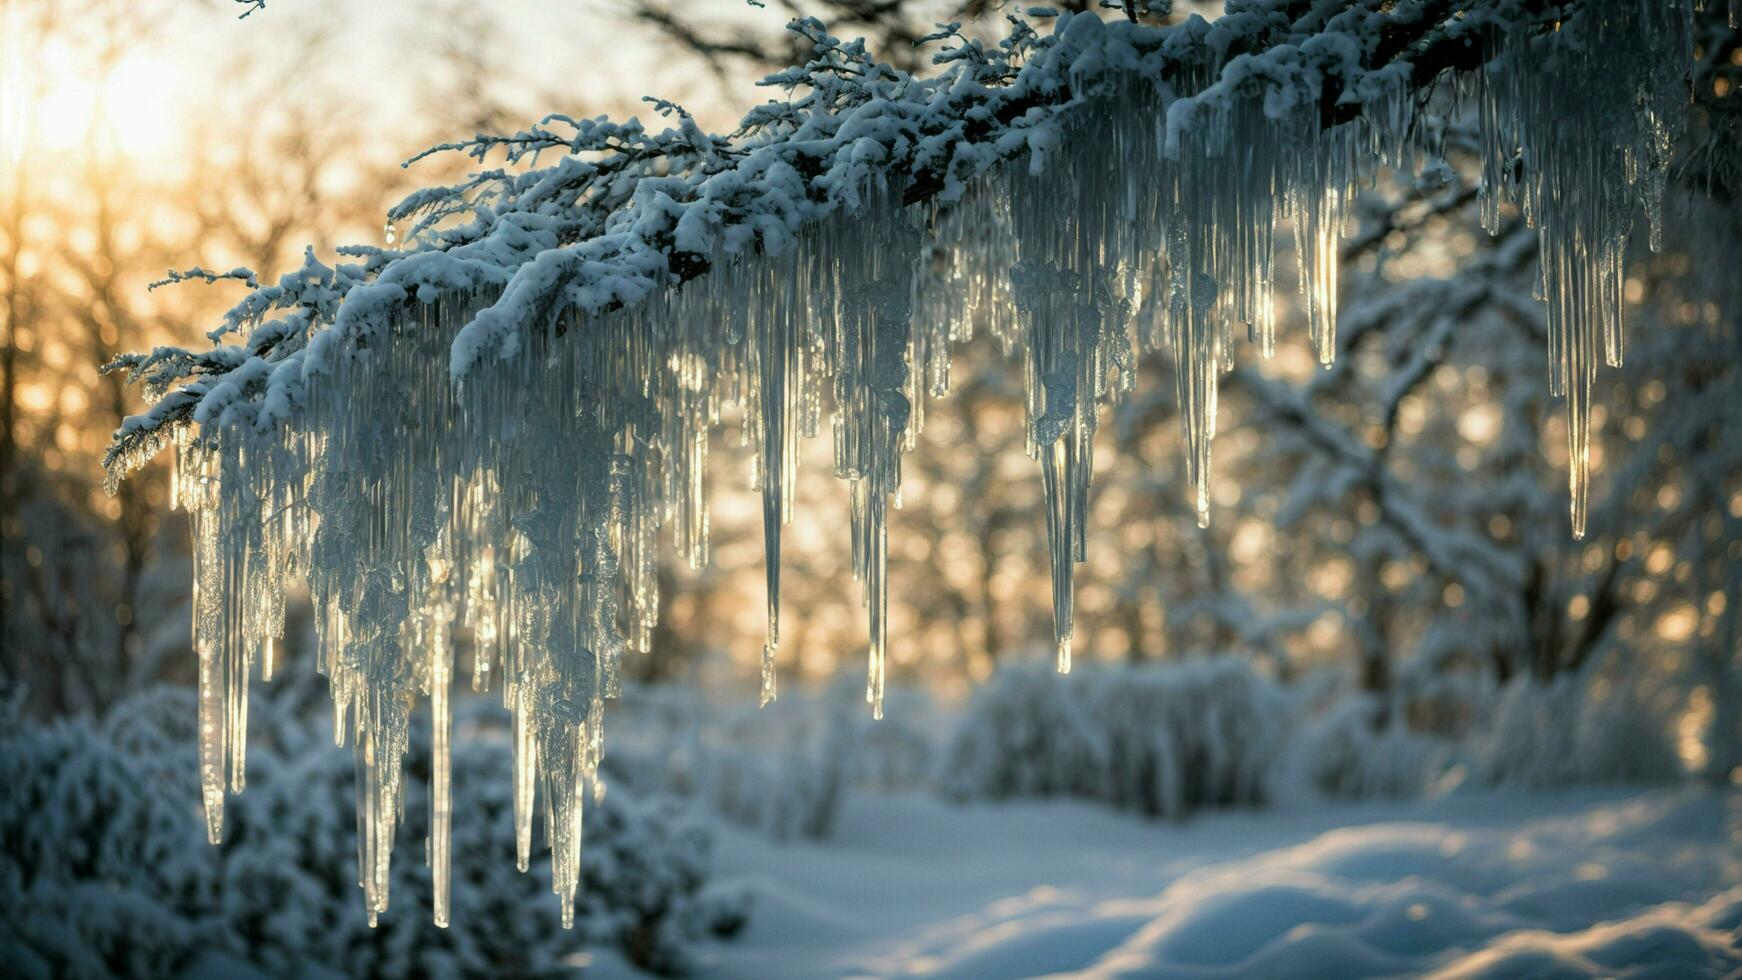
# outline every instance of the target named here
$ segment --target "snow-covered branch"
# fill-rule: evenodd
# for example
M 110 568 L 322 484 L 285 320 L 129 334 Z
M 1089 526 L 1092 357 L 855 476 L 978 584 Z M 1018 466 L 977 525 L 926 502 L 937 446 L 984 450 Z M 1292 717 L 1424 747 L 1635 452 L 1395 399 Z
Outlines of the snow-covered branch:
M 513 137 L 484 136 L 433 147 L 408 161 L 451 150 L 483 159 L 499 149 L 511 165 L 543 151 L 563 154 L 553 167 L 527 172 L 487 171 L 460 185 L 417 192 L 389 213 L 393 221 L 414 220 L 404 255 L 360 246 L 355 254 L 381 257 L 342 306 L 308 324 L 308 333 L 376 330 L 407 298 L 427 305 L 457 290 L 510 287 L 455 338 L 452 372 L 464 375 L 486 348 L 517 350 L 518 324 L 548 320 L 561 307 L 599 314 L 706 271 L 718 253 L 781 250 L 801 226 L 862 207 L 862 187 L 872 180 L 898 186 L 904 202 L 959 199 L 967 185 L 1005 159 L 1030 154 L 1042 161 L 1073 112 L 1099 106 L 1102 96 L 1131 81 L 1148 82 L 1167 106 L 1170 123 L 1223 111 L 1245 95 L 1262 97 L 1266 114 L 1282 113 L 1289 101 L 1318 104 L 1325 123 L 1346 121 L 1393 88 L 1397 73 L 1468 66 L 1491 53 L 1478 39 L 1480 29 L 1529 29 L 1560 13 L 1558 5 L 1520 0 L 1489 3 L 1353 4 L 1327 20 L 1300 0 L 1247 3 L 1215 23 L 1195 19 L 1170 29 L 1104 24 L 1088 16 L 1059 18 L 1055 35 L 1044 38 L 1023 27 L 986 59 L 953 63 L 937 79 L 921 80 L 870 61 L 859 42 L 839 42 L 813 20 L 792 25 L 814 50 L 807 64 L 770 77 L 790 98 L 752 109 L 733 138 L 707 137 L 698 153 L 693 124 L 649 135 L 639 123 L 552 116 Z M 301 283 L 322 266 L 310 264 L 250 298 L 227 317 L 223 335 L 276 309 L 300 305 Z M 122 429 L 106 465 L 125 469 L 143 460 L 135 446 L 150 430 L 194 421 L 190 413 L 155 414 Z M 303 360 L 308 335 L 251 354 L 271 360 Z M 477 220 L 436 235 L 434 226 L 468 210 Z M 1217 80 L 1192 93 L 1191 80 L 1208 72 Z M 325 364 L 299 364 L 301 375 L 317 374 Z

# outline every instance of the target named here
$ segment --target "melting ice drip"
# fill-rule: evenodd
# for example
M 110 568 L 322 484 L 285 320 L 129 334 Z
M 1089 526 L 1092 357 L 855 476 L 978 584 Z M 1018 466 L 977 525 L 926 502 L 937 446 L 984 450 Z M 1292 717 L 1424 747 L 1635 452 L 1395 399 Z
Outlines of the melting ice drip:
M 1275 226 L 1292 222 L 1310 336 L 1321 362 L 1336 356 L 1338 246 L 1354 191 L 1383 167 L 1409 169 L 1437 156 L 1404 67 L 1364 74 L 1355 111 L 1329 128 L 1310 74 L 1339 53 L 1306 46 L 1229 59 L 1209 53 L 1170 79 L 1198 96 L 1167 99 L 1144 77 L 1075 112 L 1053 144 L 970 184 L 961 199 L 902 207 L 894 186 L 864 188 L 853 212 L 805 228 L 783 247 L 714 256 L 710 273 L 600 316 L 560 313 L 551 331 L 526 331 L 516 357 L 484 359 L 458 386 L 449 382 L 450 337 L 500 297 L 497 287 L 454 290 L 358 337 L 356 355 L 332 358 L 297 427 L 263 438 L 217 424 L 177 431 L 176 501 L 192 513 L 203 795 L 211 840 L 221 839 L 224 791 L 243 788 L 247 684 L 256 667 L 269 678 L 289 582 L 305 580 L 316 609 L 320 661 L 357 764 L 359 878 L 371 919 L 385 909 L 411 712 L 419 696 L 431 699 L 434 753 L 429 853 L 437 924 L 448 923 L 451 795 L 448 759 L 456 630 L 470 632 L 474 689 L 498 688 L 513 720 L 517 863 L 529 867 L 536 799 L 541 797 L 555 890 L 571 924 L 580 871 L 584 801 L 601 793 L 602 701 L 616 695 L 625 648 L 646 651 L 658 613 L 656 537 L 667 524 L 678 552 L 696 566 L 708 561 L 707 454 L 723 409 L 740 408 L 763 505 L 768 614 L 761 700 L 775 697 L 782 526 L 791 520 L 799 438 L 816 435 L 831 404 L 835 473 L 851 486 L 852 568 L 862 584 L 870 639 L 867 701 L 881 715 L 888 650 L 887 519 L 929 398 L 949 391 L 949 348 L 985 326 L 1020 364 L 1026 388 L 1027 450 L 1042 468 L 1059 670 L 1070 669 L 1073 565 L 1083 560 L 1097 410 L 1132 386 L 1137 348 L 1172 348 L 1189 480 L 1205 522 L 1219 378 L 1230 362 L 1236 322 L 1267 356 L 1274 350 Z M 1500 200 L 1514 200 L 1540 229 L 1554 382 L 1568 396 L 1574 533 L 1583 532 L 1590 394 L 1599 344 L 1610 363 L 1620 362 L 1622 265 L 1634 206 L 1644 205 L 1656 245 L 1666 167 L 1681 111 L 1688 11 L 1656 0 L 1591 2 L 1577 43 L 1554 46 L 1470 28 L 1495 59 L 1461 83 L 1484 132 L 1486 217 L 1497 228 Z

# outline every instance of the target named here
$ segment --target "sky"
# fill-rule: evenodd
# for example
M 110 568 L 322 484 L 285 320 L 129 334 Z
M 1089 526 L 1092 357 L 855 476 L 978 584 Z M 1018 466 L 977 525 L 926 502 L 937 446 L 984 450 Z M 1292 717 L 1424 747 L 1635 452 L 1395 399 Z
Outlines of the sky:
M 439 84 L 455 85 L 441 53 L 445 18 L 468 17 L 461 36 L 494 38 L 484 51 L 498 77 L 486 95 L 526 123 L 551 110 L 577 115 L 647 113 L 638 98 L 651 93 L 692 103 L 695 111 L 733 120 L 742 106 L 727 107 L 716 81 L 695 65 L 667 57 L 656 39 L 598 0 L 499 0 L 475 6 L 432 0 L 276 0 L 245 18 L 236 17 L 229 4 L 212 1 L 151 5 L 107 73 L 93 72 L 90 52 L 59 42 L 28 52 L 16 43 L 0 51 L 0 133 L 14 156 L 21 148 L 19 116 L 30 107 L 35 144 L 71 148 L 82 140 L 92 104 L 101 98 L 113 119 L 119 138 L 136 157 L 173 158 L 176 145 L 195 124 L 213 122 L 212 113 L 225 111 L 224 89 L 282 77 L 281 98 L 315 100 L 336 92 L 351 112 L 381 133 L 381 142 L 402 158 L 422 148 L 427 130 L 414 115 Z M 326 41 L 322 58 L 302 62 L 308 38 Z M 758 101 L 754 90 L 735 101 Z M 0 17 L 13 15 L 0 4 Z
M 638 101 L 649 93 L 683 99 L 699 95 L 724 103 L 714 79 L 685 59 L 673 58 L 649 30 L 631 23 L 606 0 L 491 0 L 472 14 L 496 25 L 504 77 L 495 94 L 507 104 L 535 115 L 557 110 L 575 115 L 645 113 Z M 318 70 L 316 80 L 344 85 L 360 109 L 389 119 L 417 98 L 418 90 L 441 65 L 435 48 L 441 27 L 434 20 L 473 5 L 435 0 L 274 0 L 265 9 L 241 20 L 212 4 L 184 4 L 168 23 L 177 49 L 228 50 L 270 62 L 282 52 L 284 39 L 313 30 L 333 33 L 336 58 Z M 785 19 L 779 12 L 744 8 L 747 16 L 763 16 L 773 27 Z M 752 90 L 733 100 L 732 117 L 760 96 Z M 207 84 L 206 71 L 189 70 L 190 84 Z M 708 6 L 730 10 L 737 6 L 732 0 L 705 0 Z

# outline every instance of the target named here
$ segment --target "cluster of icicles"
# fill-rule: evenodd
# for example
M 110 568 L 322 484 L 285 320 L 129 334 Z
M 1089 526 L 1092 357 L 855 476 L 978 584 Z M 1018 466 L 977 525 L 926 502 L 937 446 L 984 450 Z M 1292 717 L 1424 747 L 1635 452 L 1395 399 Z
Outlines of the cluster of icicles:
M 1165 107 L 1150 84 L 1134 79 L 1127 91 L 1085 110 L 1039 174 L 1022 159 L 976 182 L 962 201 L 900 207 L 897 188 L 872 189 L 862 214 L 808 228 L 785 253 L 718 257 L 709 273 L 634 307 L 587 319 L 576 315 L 452 385 L 447 340 L 495 296 L 456 293 L 367 338 L 311 394 L 304 425 L 264 440 L 210 427 L 178 438 L 177 502 L 193 515 L 204 800 L 211 840 L 221 839 L 224 791 L 243 789 L 247 685 L 256 668 L 269 677 L 290 583 L 304 581 L 315 607 L 320 663 L 357 761 L 359 878 L 371 919 L 385 908 L 412 706 L 428 696 L 434 733 L 429 841 L 437 925 L 449 920 L 450 689 L 463 636 L 474 690 L 497 688 L 512 716 L 518 863 L 528 867 L 538 799 L 565 922 L 572 922 L 586 798 L 601 791 L 602 700 L 616 695 L 625 647 L 646 650 L 658 612 L 656 541 L 663 525 L 689 563 L 707 562 L 709 521 L 704 486 L 710 435 L 725 411 L 741 414 L 764 506 L 768 616 L 761 698 L 775 697 L 782 527 L 791 515 L 798 439 L 831 424 L 836 475 L 851 483 L 851 556 L 869 618 L 868 702 L 880 715 L 888 647 L 886 524 L 927 402 L 950 389 L 949 348 L 988 328 L 1023 367 L 1030 453 L 1042 467 L 1059 669 L 1070 669 L 1073 565 L 1082 561 L 1098 406 L 1130 387 L 1138 349 L 1172 348 L 1190 480 L 1205 521 L 1219 375 L 1228 367 L 1237 322 L 1266 356 L 1274 349 L 1272 282 L 1278 221 L 1293 224 L 1309 331 L 1322 361 L 1336 354 L 1338 245 L 1356 189 L 1384 167 L 1407 171 L 1436 156 L 1406 85 L 1367 100 L 1352 122 L 1324 129 L 1316 103 L 1276 118 L 1254 97 L 1206 103 L 1178 147 L 1163 146 Z M 1486 142 L 1485 215 L 1494 222 L 1507 199 L 1540 227 L 1554 383 L 1568 397 L 1574 530 L 1582 533 L 1591 388 L 1597 357 L 1620 361 L 1623 266 L 1634 207 L 1644 205 L 1655 240 L 1669 152 L 1685 102 L 1686 11 L 1676 4 L 1617 0 L 1593 6 L 1585 44 L 1540 57 L 1500 58 L 1456 83 Z M 1522 38 L 1489 37 L 1495 55 L 1528 47 Z

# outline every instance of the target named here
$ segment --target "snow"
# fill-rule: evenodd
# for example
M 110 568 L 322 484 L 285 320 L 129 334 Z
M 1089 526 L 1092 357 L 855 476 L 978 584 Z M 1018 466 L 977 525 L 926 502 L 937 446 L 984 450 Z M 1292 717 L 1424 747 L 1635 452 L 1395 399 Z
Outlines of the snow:
M 983 978 L 1056 974 L 1093 977 L 1556 976 L 1721 976 L 1742 966 L 1735 930 L 1742 919 L 1742 795 L 1681 791 L 1469 792 L 1422 803 L 1342 805 L 1270 812 L 1226 811 L 1184 822 L 1142 820 L 1087 804 L 1053 801 L 956 806 L 923 795 L 849 795 L 836 841 L 775 843 L 736 829 L 723 830 L 716 860 L 723 879 L 753 889 L 757 906 L 743 935 L 707 954 L 705 973 L 725 977 L 908 976 Z

